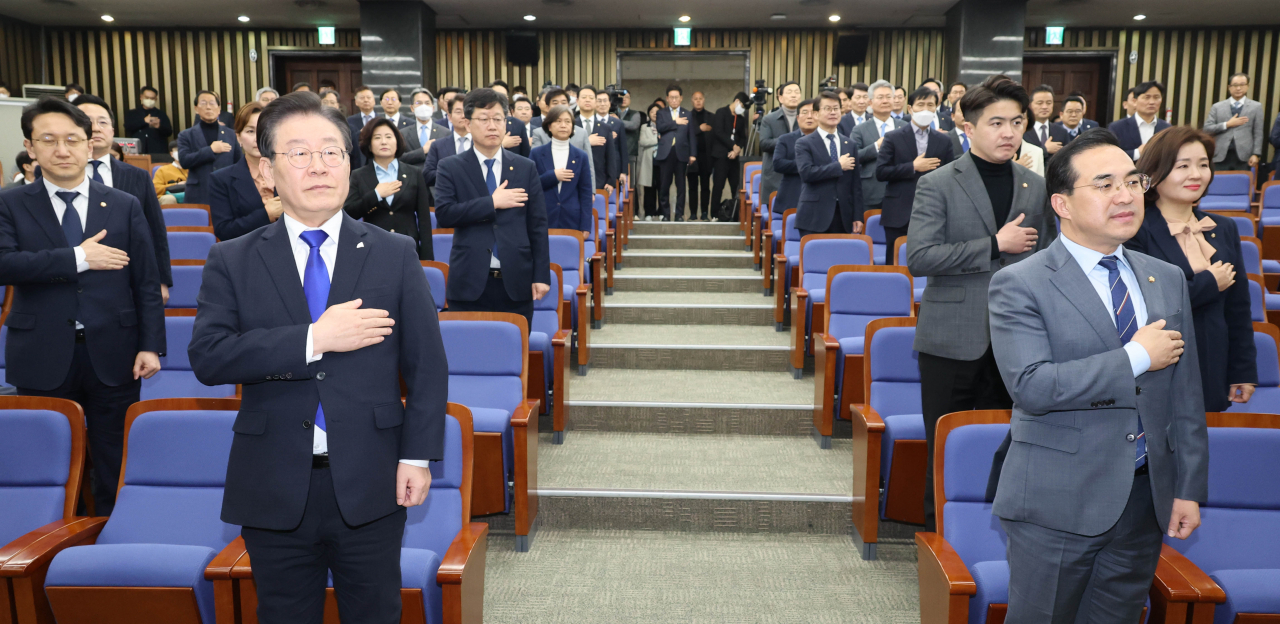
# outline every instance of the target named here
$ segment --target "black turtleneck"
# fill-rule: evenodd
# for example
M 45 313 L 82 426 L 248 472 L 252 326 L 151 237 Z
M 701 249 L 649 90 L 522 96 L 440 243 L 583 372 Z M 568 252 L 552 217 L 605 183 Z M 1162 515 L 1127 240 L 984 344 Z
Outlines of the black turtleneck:
M 993 209 L 997 229 L 1001 228 L 1007 221 L 1011 210 L 1014 187 L 1013 164 L 1010 160 L 1003 163 L 992 163 L 979 158 L 971 149 L 970 153 L 988 194 L 989 199 Z M 998 241 L 993 234 L 991 242 L 991 259 L 998 259 L 1000 255 Z
M 209 145 L 218 140 L 219 130 L 219 125 L 216 120 L 212 123 L 201 120 L 199 122 L 202 134 L 206 141 Z

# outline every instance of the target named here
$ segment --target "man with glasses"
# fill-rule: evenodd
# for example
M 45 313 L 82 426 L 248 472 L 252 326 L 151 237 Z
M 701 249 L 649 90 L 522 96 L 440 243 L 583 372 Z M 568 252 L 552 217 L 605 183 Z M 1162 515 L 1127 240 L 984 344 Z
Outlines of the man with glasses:
M 358 111 L 347 118 L 350 136 L 350 140 L 353 145 L 358 145 L 358 138 L 364 126 L 379 115 L 375 110 L 376 99 L 371 87 L 360 85 L 354 95 L 354 101 Z M 363 155 L 358 149 L 354 149 L 349 156 L 352 169 L 357 169 L 363 166 Z
M 1261 102 L 1247 98 L 1250 80 L 1246 73 L 1236 73 L 1230 77 L 1228 88 L 1230 97 L 1213 105 L 1204 126 L 1206 132 L 1215 136 L 1216 144 L 1213 160 L 1214 169 L 1220 171 L 1246 171 L 1258 165 L 1266 147 L 1263 141 L 1263 114 Z
M 423 177 L 428 187 L 435 187 L 438 167 L 441 161 L 449 157 L 469 151 L 472 146 L 472 136 L 470 132 L 470 124 L 464 112 L 463 98 L 458 97 L 449 101 L 448 118 L 453 129 L 448 136 L 433 142 L 427 154 L 423 167 Z
M 1142 147 L 1157 133 L 1169 127 L 1170 123 L 1159 117 L 1164 97 L 1164 85 L 1158 81 L 1147 81 L 1134 88 L 1135 104 L 1135 114 L 1110 124 L 1108 128 L 1117 138 L 1122 149 L 1134 160 L 1140 159 Z
M 839 98 L 834 92 L 823 90 L 816 101 L 818 130 L 796 141 L 796 164 L 802 183 L 796 214 L 796 227 L 802 236 L 827 233 L 836 234 L 862 233 L 864 209 L 856 144 L 850 139 L 838 134 L 837 127 L 841 114 Z
M 178 135 L 180 166 L 188 171 L 184 201 L 188 203 L 209 204 L 208 178 L 214 171 L 231 165 L 240 159 L 241 151 L 233 129 L 219 123 L 218 119 L 221 107 L 220 98 L 216 92 L 205 90 L 198 93 L 194 103 L 198 122 Z
M 1061 222 L 1061 236 L 1035 258 L 995 273 L 989 285 L 991 342 L 1000 374 L 1012 395 L 1011 443 L 1001 471 L 992 509 L 1008 538 L 1008 622 L 1128 622 L 1139 621 L 1166 538 L 1187 539 L 1200 524 L 1199 502 L 1207 501 L 1209 456 L 1200 373 L 1187 279 L 1178 268 L 1122 246 L 1139 231 L 1144 215 L 1144 194 L 1151 184 L 1108 132 L 1093 130 L 1066 145 L 1048 165 L 1045 181 L 1052 208 Z
M 427 461 L 443 460 L 448 369 L 433 300 L 413 239 L 347 217 L 342 209 L 349 190 L 349 129 L 339 111 L 324 106 L 314 93 L 291 93 L 270 104 L 257 118 L 258 171 L 277 191 L 284 211 L 280 219 L 254 233 L 213 246 L 203 274 L 201 300 L 188 353 L 195 376 L 207 384 L 243 384 L 245 389 L 227 466 L 221 519 L 239 527 L 252 564 L 258 599 L 257 616 L 263 622 L 321 622 L 324 616 L 326 587 L 331 577 L 341 621 L 392 624 L 401 621 L 401 546 L 408 509 L 425 501 L 432 480 Z M 401 403 L 401 382 L 408 391 Z
M 1084 119 L 1086 105 L 1083 97 L 1079 95 L 1069 95 L 1064 101 L 1059 121 L 1052 124 L 1050 128 L 1051 135 L 1063 144 L 1068 144 L 1084 132 L 1097 126 L 1096 122 Z
M 27 151 L 41 167 L 41 180 L 0 194 L 0 282 L 14 287 L 13 307 L 7 318 L 7 383 L 16 386 L 19 395 L 53 397 L 77 401 L 84 409 L 89 451 L 94 463 L 92 489 L 96 514 L 106 516 L 113 510 L 123 453 L 125 416 L 129 406 L 140 399 L 141 378 L 149 378 L 160 370 L 159 354 L 165 352 L 164 312 L 153 244 L 142 206 L 134 196 L 93 181 L 87 172 L 93 124 L 85 113 L 61 98 L 45 97 L 25 108 L 20 121 Z
M 440 228 L 455 228 L 453 246 L 449 260 L 450 278 L 446 295 L 450 311 L 512 312 L 524 316 L 532 327 L 533 305 L 550 291 L 548 221 L 540 179 L 534 162 L 502 147 L 507 115 L 506 98 L 490 88 L 474 90 L 453 105 L 463 107 L 475 142 L 471 149 L 441 161 L 436 181 L 436 214 Z
M 380 100 L 383 110 L 382 116 L 388 118 L 396 125 L 397 129 L 402 131 L 406 128 L 413 125 L 413 120 L 407 117 L 401 115 L 400 109 L 401 103 L 400 97 L 398 93 L 395 89 L 387 89 L 380 95 Z

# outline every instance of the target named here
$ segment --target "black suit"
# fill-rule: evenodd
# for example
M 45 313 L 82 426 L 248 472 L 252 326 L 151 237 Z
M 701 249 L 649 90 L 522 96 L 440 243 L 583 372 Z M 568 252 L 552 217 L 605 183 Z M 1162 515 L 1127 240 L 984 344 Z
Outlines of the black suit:
M 802 184 L 797 213 L 796 226 L 802 235 L 818 233 L 850 233 L 854 222 L 862 221 L 864 208 L 861 187 L 861 162 L 855 163 L 854 169 L 846 171 L 831 157 L 828 144 L 820 129 L 796 140 L 796 161 Z M 857 148 L 853 140 L 835 133 L 838 154 L 856 157 Z
M 90 181 L 86 217 L 81 223 L 85 238 L 108 231 L 101 244 L 127 252 L 131 262 L 122 270 L 77 272 L 74 250 L 63 231 L 48 192 L 44 181 L 0 193 L 0 282 L 14 286 L 13 306 L 5 322 L 9 332 L 6 346 L 7 382 L 18 388 L 18 394 L 64 398 L 79 402 L 85 410 L 89 449 L 95 465 L 94 496 L 97 514 L 106 515 L 113 509 L 123 450 L 124 421 L 128 406 L 140 399 L 140 383 L 131 373 L 139 351 L 165 353 L 164 313 L 149 226 L 137 199 L 124 192 Z M 82 337 L 77 336 L 76 322 L 84 326 Z
M 796 160 L 796 141 L 805 135 L 800 129 L 782 136 L 776 141 L 773 156 L 773 164 L 774 170 L 782 175 L 782 179 L 778 187 L 772 206 L 774 213 L 780 216 L 788 209 L 797 208 L 802 186 L 802 182 Z M 767 197 L 762 201 L 768 201 Z
M 528 158 L 531 150 L 531 145 L 528 134 L 524 122 L 509 115 L 506 119 L 506 130 L 513 136 L 519 136 L 520 144 L 510 150 L 523 157 Z
M 1138 117 L 1134 115 L 1112 123 L 1107 127 L 1117 138 L 1123 150 L 1136 160 L 1138 156 L 1136 153 L 1143 145 L 1139 128 L 1137 123 Z M 1157 116 L 1154 128 L 1153 136 L 1158 133 L 1170 127 L 1170 123 Z
M 209 178 L 215 171 L 230 166 L 242 158 L 241 148 L 233 130 L 226 126 L 219 126 L 216 140 L 227 143 L 233 148 L 228 152 L 214 153 L 203 133 L 200 121 L 193 126 L 181 132 L 178 137 L 180 166 L 188 170 L 184 199 L 186 203 L 208 204 L 210 195 Z
M 741 171 L 742 156 L 745 152 L 748 129 L 745 115 L 736 115 L 726 106 L 717 110 L 711 123 L 712 131 L 709 138 L 710 146 L 710 154 L 714 159 L 714 181 L 711 187 L 712 205 L 718 205 L 723 195 L 723 188 L 727 179 L 730 184 L 731 198 L 737 198 Z M 738 158 L 730 159 L 726 156 L 737 145 L 741 150 Z M 775 154 L 775 171 L 777 166 Z M 766 202 L 768 197 L 761 200 Z
M 677 188 L 676 217 L 683 220 L 686 197 L 685 179 L 690 157 L 696 158 L 698 154 L 696 141 L 701 132 L 698 125 L 691 116 L 689 109 L 681 108 L 678 116 L 690 120 L 683 126 L 673 121 L 671 108 L 664 107 L 659 109 L 655 121 L 655 128 L 659 134 L 659 140 L 655 156 L 655 162 L 659 170 L 658 200 L 660 216 L 668 220 L 673 217 L 669 199 L 671 182 L 674 178 Z
M 604 145 L 596 146 L 590 146 L 592 151 L 592 160 L 595 172 L 596 188 L 603 189 L 606 184 L 613 185 L 620 173 L 617 147 L 616 142 L 612 135 L 613 128 L 610 124 L 593 121 L 592 134 L 604 137 L 606 141 Z M 580 116 L 574 118 L 575 126 L 586 128 Z
M 1231 404 L 1227 399 L 1229 386 L 1233 384 L 1256 384 L 1258 380 L 1248 280 L 1238 273 L 1234 284 L 1225 291 L 1219 291 L 1216 280 L 1210 271 L 1193 272 L 1184 252 L 1172 234 L 1159 209 L 1153 206 L 1147 209 L 1142 226 L 1134 238 L 1124 244 L 1127 249 L 1141 252 L 1179 267 L 1187 278 L 1206 412 L 1226 411 Z M 1208 261 L 1229 263 L 1240 269 L 1243 265 L 1241 245 L 1235 222 L 1230 218 L 1194 210 L 1196 221 L 1208 216 L 1215 224 L 1214 229 L 1203 233 L 1205 240 L 1216 250 Z
M 170 265 L 170 256 L 165 225 L 162 212 L 151 176 L 148 172 L 112 157 L 111 162 L 112 187 L 135 197 L 139 201 L 148 224 L 155 254 L 156 263 L 161 283 L 169 286 L 173 286 Z
M 143 154 L 169 154 L 168 140 L 172 133 L 172 125 L 166 113 L 159 109 L 145 109 L 140 107 L 130 110 L 126 113 L 124 126 L 126 135 L 139 139 L 139 152 Z M 155 117 L 159 119 L 159 128 L 154 128 L 144 121 L 148 116 Z
M 353 148 L 350 153 L 350 164 L 352 172 L 353 171 L 365 165 L 365 159 L 363 154 L 359 148 L 359 138 L 365 124 L 362 113 L 358 111 L 347 118 Z M 379 112 L 376 111 L 370 114 L 370 121 L 382 116 Z
M 915 170 L 913 162 L 919 155 L 915 139 L 916 126 L 911 124 L 886 133 L 878 153 L 876 164 L 876 179 L 887 183 L 882 204 L 881 224 L 885 229 L 886 250 L 893 250 L 897 239 L 905 235 L 909 225 L 917 181 L 925 174 Z M 951 141 L 948 135 L 936 130 L 929 130 L 925 158 L 940 158 L 939 167 L 947 165 L 955 158 Z M 892 258 L 892 251 L 887 251 L 887 256 Z
M 217 172 L 210 178 L 210 195 L 209 202 L 215 235 L 221 242 L 240 237 L 271 222 L 260 194 L 248 168 L 247 160 L 242 159 L 235 164 Z
M 385 198 L 379 198 L 375 192 L 378 182 L 373 162 L 352 172 L 348 196 L 344 204 L 344 211 L 353 218 L 360 219 L 394 233 L 405 235 L 414 240 L 421 260 L 433 260 L 432 239 L 430 233 L 430 212 L 429 197 L 420 168 L 401 161 L 398 165 L 399 180 L 402 184 L 401 188 L 391 199 L 392 203 L 388 204 Z M 420 234 L 426 230 L 426 237 Z
M 701 125 L 705 123 L 712 126 L 714 132 L 714 113 L 706 109 L 690 111 L 690 125 L 700 129 L 696 136 L 696 153 L 703 155 L 695 163 L 688 165 L 686 172 L 687 185 L 690 196 L 690 218 L 698 218 L 698 215 L 708 216 L 709 207 L 716 203 L 714 199 L 718 196 L 712 194 L 712 182 L 717 156 L 711 152 L 710 133 L 701 131 Z
M 442 460 L 447 386 L 447 365 L 431 294 L 412 241 L 339 214 L 341 221 L 327 307 L 360 298 L 366 307 L 387 310 L 396 328 L 382 343 L 349 352 L 329 352 L 310 364 L 305 351 L 311 318 L 285 218 L 252 234 L 215 245 L 208 256 L 188 356 L 198 379 L 207 384 L 244 384 L 228 466 L 221 519 L 240 526 L 254 569 L 262 621 L 320 622 L 323 612 L 326 570 L 332 569 L 342 619 L 354 618 L 350 605 L 360 603 L 362 622 L 400 622 L 400 547 L 406 515 L 393 494 L 400 460 Z M 324 408 L 330 468 L 313 468 L 314 421 L 319 404 Z M 408 388 L 407 402 L 401 404 L 400 379 Z
M 529 195 L 523 207 L 496 210 L 486 183 L 486 178 L 475 151 L 471 151 L 440 161 L 435 190 L 437 219 L 440 228 L 454 228 L 447 298 L 449 309 L 459 311 L 469 310 L 511 312 L 525 315 L 532 325 L 532 283 L 550 284 L 549 244 L 547 230 L 547 216 L 541 182 L 534 163 L 507 150 L 502 152 L 501 175 L 496 177 L 499 187 L 505 180 L 508 188 L 523 188 Z M 490 267 L 495 245 L 497 256 L 501 264 L 500 275 L 495 275 Z

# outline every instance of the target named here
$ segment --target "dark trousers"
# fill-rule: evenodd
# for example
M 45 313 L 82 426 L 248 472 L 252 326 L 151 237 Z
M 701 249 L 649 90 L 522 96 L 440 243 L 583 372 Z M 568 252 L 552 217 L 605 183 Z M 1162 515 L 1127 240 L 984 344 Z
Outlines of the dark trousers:
M 686 175 L 688 185 L 690 202 L 689 207 L 690 219 L 705 218 L 709 216 L 709 210 L 713 200 L 712 188 L 711 184 L 714 166 L 709 157 L 696 159 L 694 164 L 687 166 Z
M 898 244 L 898 240 L 907 236 L 908 226 L 896 227 L 889 227 L 887 226 L 883 228 L 885 233 L 886 250 L 885 265 L 893 264 L 894 251 Z M 906 259 L 905 256 L 899 259 L 902 266 L 906 266 Z
M 1246 160 L 1242 160 L 1238 157 L 1234 140 L 1228 147 L 1224 160 L 1213 162 L 1214 171 L 1249 171 L 1250 168 Z
M 109 516 L 114 508 L 123 457 L 125 417 L 129 406 L 140 400 L 141 383 L 137 380 L 115 387 L 104 384 L 95 372 L 85 344 L 76 342 L 72 362 L 67 377 L 58 388 L 46 391 L 17 387 L 18 395 L 61 398 L 78 402 L 83 409 L 87 428 L 87 445 L 93 465 L 91 487 L 96 515 Z
M 951 412 L 986 409 L 1011 409 L 1012 401 L 1000 376 L 990 345 L 982 357 L 973 361 L 957 360 L 919 352 L 923 420 L 925 425 L 928 457 L 926 474 L 924 507 L 926 531 L 937 531 L 933 493 L 933 464 L 936 424 L 941 417 Z
M 506 291 L 502 278 L 495 277 L 490 270 L 484 290 L 479 298 L 473 301 L 460 301 L 447 299 L 447 311 L 452 312 L 474 311 L 491 312 L 503 312 L 519 314 L 525 317 L 528 323 L 528 328 L 532 327 L 534 304 L 532 299 L 525 301 L 513 301 Z M 558 293 L 548 292 L 547 296 L 559 296 Z
M 851 227 L 846 226 L 843 221 L 839 204 L 837 203 L 833 212 L 833 217 L 832 221 L 824 231 L 809 230 L 797 228 L 802 239 L 805 235 L 815 234 L 846 234 L 851 233 Z
M 682 219 L 685 211 L 686 197 L 686 172 L 688 165 L 687 161 L 682 161 L 677 155 L 676 151 L 672 149 L 665 160 L 655 161 L 659 171 L 658 198 L 659 215 L 671 221 L 675 215 Z M 674 216 L 670 204 L 670 190 L 673 179 L 676 185 L 677 196 Z
M 654 185 L 652 186 L 643 187 L 643 204 L 642 208 L 644 216 L 655 216 L 659 214 L 657 209 L 658 187 Z
M 1098 536 L 1084 536 L 1051 529 L 1027 522 L 999 520 L 1008 537 L 1007 554 L 1009 566 L 1009 607 L 1005 622 L 1010 624 L 1127 623 L 1138 621 L 1151 586 L 1162 548 L 1162 530 L 1155 514 L 1148 474 L 1135 475 L 1127 504 L 1118 521 L 1111 529 Z
M 740 159 L 718 158 L 714 164 L 714 180 L 711 195 L 713 202 L 713 206 L 719 206 L 723 197 L 723 190 L 726 180 L 729 182 L 731 198 L 737 198 L 740 183 L 741 169 Z M 767 202 L 769 198 L 762 198 L 762 202 Z M 731 218 L 732 215 L 724 215 L 723 218 Z
M 262 624 L 321 624 L 324 620 L 325 591 L 328 584 L 328 572 L 332 572 L 340 619 L 344 623 L 377 624 L 399 624 L 401 616 L 401 547 L 407 515 L 404 509 L 364 525 L 350 526 L 343 521 L 337 502 L 330 469 L 312 468 L 306 507 L 300 525 L 293 530 L 281 531 L 242 527 L 242 534 L 246 549 L 252 561 L 258 600 L 257 616 Z

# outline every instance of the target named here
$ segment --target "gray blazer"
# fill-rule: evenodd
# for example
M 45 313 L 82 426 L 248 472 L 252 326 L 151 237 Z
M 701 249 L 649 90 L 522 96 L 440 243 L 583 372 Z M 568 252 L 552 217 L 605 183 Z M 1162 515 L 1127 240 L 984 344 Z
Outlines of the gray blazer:
M 415 123 L 406 128 L 401 129 L 402 137 L 405 141 L 405 152 L 398 160 L 421 167 L 425 163 L 426 153 L 422 148 L 417 132 L 416 121 Z M 433 121 L 429 123 L 430 131 L 429 139 L 433 140 L 449 137 L 453 131 Z
M 1178 268 L 1138 252 L 1124 251 L 1140 285 L 1150 322 L 1165 319 L 1165 329 L 1181 331 L 1187 347 L 1178 364 L 1134 378 L 1110 312 L 1064 244 L 1057 242 L 1030 259 L 997 273 L 990 283 L 990 325 L 994 355 L 1014 403 L 1011 425 L 1011 444 L 1003 466 L 992 512 L 999 517 L 1086 536 L 1098 536 L 1114 525 L 1127 505 L 1134 477 L 1135 445 L 1130 436 L 1138 432 L 1139 418 L 1146 435 L 1152 495 L 1160 528 L 1168 527 L 1174 498 L 1200 502 L 1207 500 L 1207 430 L 1187 279 Z
M 1004 267 L 1029 257 L 1032 252 L 1017 254 L 993 253 L 994 236 L 1005 223 L 996 224 L 992 206 L 971 154 L 967 153 L 952 162 L 921 177 L 918 182 L 908 232 L 908 261 L 911 275 L 929 277 L 922 299 L 914 346 L 917 351 L 951 359 L 971 361 L 981 358 L 989 346 L 987 293 L 992 274 Z M 1040 233 L 1034 252 L 1045 247 L 1056 237 L 1056 226 L 1049 210 L 1044 178 L 1015 164 L 1013 197 L 1009 221 L 1024 213 L 1023 226 L 1036 228 Z
M 774 149 L 778 139 L 791 131 L 782 109 L 782 107 L 762 117 L 759 133 L 759 147 L 763 155 L 761 180 L 760 197 L 767 201 L 773 191 L 777 190 L 783 177 L 781 173 L 774 171 L 772 163 Z M 743 180 L 744 184 L 749 181 Z
M 875 176 L 875 165 L 878 154 L 878 150 L 875 144 L 880 138 L 879 127 L 880 121 L 871 116 L 869 120 L 855 126 L 850 136 L 854 141 L 858 149 L 857 161 L 862 165 L 861 176 L 861 184 L 865 208 L 871 209 L 879 206 L 883 201 L 887 182 L 878 181 Z M 904 126 L 908 123 L 891 117 L 888 132 Z
M 1224 123 L 1232 118 L 1230 98 L 1213 104 L 1210 110 L 1203 129 L 1215 137 L 1216 144 L 1213 160 L 1219 162 L 1225 159 L 1229 145 L 1234 141 L 1238 159 L 1247 161 L 1251 156 L 1257 155 L 1261 158 L 1265 151 L 1265 144 L 1263 140 L 1264 116 L 1261 103 L 1246 97 L 1243 101 L 1241 116 L 1249 119 L 1248 123 L 1232 128 L 1227 128 Z
M 587 136 L 584 129 L 578 126 L 575 126 L 569 141 L 570 145 L 578 148 L 587 153 L 588 163 L 588 170 L 591 174 L 591 188 L 596 188 L 595 183 L 595 173 L 591 146 L 589 145 Z M 545 129 L 540 126 L 532 130 L 530 140 L 532 148 L 551 142 L 549 135 Z

